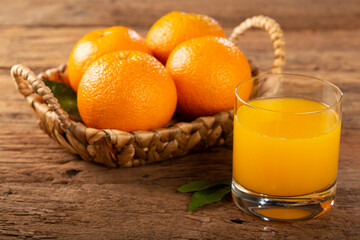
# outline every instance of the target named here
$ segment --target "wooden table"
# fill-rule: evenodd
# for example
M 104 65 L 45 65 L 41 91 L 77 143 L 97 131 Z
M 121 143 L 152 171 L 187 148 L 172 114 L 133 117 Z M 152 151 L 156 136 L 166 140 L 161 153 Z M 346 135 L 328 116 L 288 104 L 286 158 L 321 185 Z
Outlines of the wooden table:
M 298 1 L 275 0 L 271 1 L 254 0 L 166 1 L 135 0 L 131 1 L 45 1 L 4 0 L 0 6 L 0 185 L 0 239 L 34 238 L 38 239 L 262 239 L 360 239 L 360 70 L 360 27 L 360 9 L 358 1 L 314 1 L 310 0 Z M 37 73 L 65 62 L 75 42 L 84 34 L 94 29 L 114 25 L 125 25 L 133 28 L 145 36 L 148 28 L 159 16 L 175 9 L 212 15 L 221 23 L 229 34 L 231 29 L 247 17 L 260 14 L 268 15 L 278 20 L 285 31 L 287 54 L 286 71 L 318 76 L 339 85 L 344 92 L 343 124 L 336 204 L 331 211 L 318 219 L 289 224 L 265 222 L 240 211 L 229 198 L 189 213 L 186 210 L 190 195 L 176 192 L 176 188 L 192 180 L 206 179 L 210 180 L 231 179 L 232 148 L 214 148 L 202 153 L 196 153 L 169 161 L 146 166 L 126 169 L 112 169 L 82 161 L 77 156 L 67 153 L 37 127 L 34 113 L 15 88 L 9 74 L 12 64 L 21 63 L 27 65 Z M 264 70 L 269 69 L 272 59 L 271 45 L 266 34 L 258 30 L 245 34 L 240 46 L 249 58 L 254 59 Z

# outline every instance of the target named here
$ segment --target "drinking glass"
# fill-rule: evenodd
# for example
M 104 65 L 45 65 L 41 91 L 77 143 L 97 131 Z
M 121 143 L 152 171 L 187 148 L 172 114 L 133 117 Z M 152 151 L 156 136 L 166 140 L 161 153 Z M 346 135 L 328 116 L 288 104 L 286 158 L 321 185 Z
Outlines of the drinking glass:
M 341 125 L 342 101 L 343 95 L 340 89 L 330 82 L 314 77 L 295 74 L 271 74 L 252 78 L 239 84 L 235 91 L 236 96 L 234 118 L 233 167 L 232 195 L 235 202 L 241 209 L 265 220 L 286 221 L 303 220 L 318 217 L 327 211 L 333 206 L 335 198 Z M 252 88 L 251 96 L 247 89 Z

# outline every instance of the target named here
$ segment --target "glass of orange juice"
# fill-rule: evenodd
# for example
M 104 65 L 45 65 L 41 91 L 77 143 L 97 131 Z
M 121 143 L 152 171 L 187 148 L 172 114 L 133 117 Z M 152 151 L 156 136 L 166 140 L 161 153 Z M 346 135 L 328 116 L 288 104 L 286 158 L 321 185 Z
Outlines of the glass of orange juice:
M 233 168 L 232 195 L 235 202 L 242 210 L 255 215 L 265 220 L 286 221 L 303 220 L 318 217 L 330 209 L 334 203 L 335 198 L 341 124 L 341 112 L 343 95 L 340 89 L 330 82 L 313 77 L 294 74 L 272 74 L 255 77 L 241 83 L 237 86 L 234 119 Z M 248 91 L 252 85 L 252 92 L 250 97 Z

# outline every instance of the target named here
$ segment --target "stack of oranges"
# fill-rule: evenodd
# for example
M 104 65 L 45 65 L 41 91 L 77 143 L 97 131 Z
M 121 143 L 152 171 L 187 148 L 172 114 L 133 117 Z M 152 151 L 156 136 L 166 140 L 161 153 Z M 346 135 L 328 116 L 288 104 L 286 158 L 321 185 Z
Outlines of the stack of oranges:
M 172 12 L 165 15 L 155 22 L 149 31 L 145 39 L 133 30 L 122 26 L 117 26 L 88 33 L 79 40 L 72 50 L 68 64 L 69 85 L 77 92 L 78 109 L 84 123 L 89 127 L 104 129 L 116 129 L 125 131 L 148 130 L 164 127 L 171 119 L 175 112 L 189 118 L 212 115 L 223 110 L 227 110 L 233 108 L 234 90 L 237 84 L 251 77 L 251 70 L 246 58 L 240 50 L 231 42 L 227 40 L 223 28 L 214 19 L 204 15 L 176 12 Z M 242 94 L 243 99 L 249 97 L 253 85 L 249 84 Z

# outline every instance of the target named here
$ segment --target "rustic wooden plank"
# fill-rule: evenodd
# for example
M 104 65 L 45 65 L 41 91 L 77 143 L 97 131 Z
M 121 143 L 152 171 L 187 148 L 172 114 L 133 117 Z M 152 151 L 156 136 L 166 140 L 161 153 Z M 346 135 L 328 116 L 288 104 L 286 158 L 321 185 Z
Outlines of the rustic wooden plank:
M 287 239 L 307 238 L 324 239 L 358 239 L 360 235 L 360 206 L 359 177 L 360 163 L 358 159 L 360 152 L 360 78 L 358 57 L 359 43 L 352 40 L 360 38 L 360 30 L 346 31 L 342 30 L 328 31 L 294 31 L 286 32 L 288 59 L 286 69 L 291 72 L 299 72 L 328 79 L 341 87 L 345 93 L 344 106 L 344 116 L 339 167 L 337 199 L 333 210 L 319 219 L 291 224 L 270 223 L 262 221 L 240 211 L 229 198 L 218 203 L 204 207 L 191 213 L 185 212 L 190 195 L 175 192 L 177 187 L 192 180 L 204 179 L 215 180 L 231 178 L 231 148 L 214 148 L 202 153 L 196 153 L 169 161 L 131 169 L 111 169 L 98 165 L 82 161 L 76 156 L 67 153 L 37 127 L 34 113 L 14 87 L 9 75 L 9 67 L 17 61 L 13 56 L 17 54 L 19 62 L 28 65 L 37 72 L 57 65 L 66 61 L 68 53 L 78 37 L 96 27 L 46 28 L 13 27 L 1 27 L 0 51 L 0 125 L 0 239 L 32 238 L 37 239 L 89 239 L 93 238 L 112 239 L 132 239 L 136 238 L 151 239 Z M 240 44 L 242 49 L 265 69 L 271 64 L 272 57 L 271 45 L 263 32 L 252 32 L 245 35 Z M 242 225 L 231 221 L 237 219 L 242 221 Z M 138 31 L 145 35 L 146 31 L 139 27 Z
M 332 31 L 286 31 L 285 34 L 287 54 L 287 60 L 286 69 L 291 71 L 306 70 L 320 71 L 318 70 L 331 71 L 353 72 L 360 68 L 360 63 L 357 59 L 360 52 L 360 43 L 354 39 L 360 39 L 360 30 L 349 31 L 345 30 L 336 30 Z M 17 63 L 22 63 L 34 68 L 42 70 L 59 65 L 66 62 L 73 46 L 79 38 L 88 32 L 101 27 L 56 28 L 38 28 L 16 27 L 0 27 L 2 38 L 0 38 L 0 56 L 0 68 L 5 68 Z M 240 47 L 246 54 L 250 58 L 256 60 L 262 68 L 269 69 L 272 61 L 272 52 L 270 40 L 266 33 L 261 31 L 249 31 L 244 36 L 240 42 Z M 143 28 L 133 28 L 145 37 L 147 30 Z M 232 28 L 226 28 L 227 35 L 231 34 Z
M 359 215 L 357 215 L 359 196 L 356 184 L 359 165 L 354 160 L 344 159 L 340 160 L 339 183 L 337 202 L 332 212 L 319 219 L 293 224 L 282 224 L 259 221 L 237 209 L 229 199 L 191 213 L 185 211 L 189 195 L 174 192 L 177 187 L 187 181 L 206 177 L 215 180 L 231 177 L 231 149 L 212 149 L 211 154 L 199 153 L 171 161 L 142 167 L 126 169 L 109 169 L 89 163 L 77 161 L 54 165 L 48 163 L 31 169 L 14 171 L 15 175 L 24 175 L 23 179 L 7 176 L 6 183 L 2 183 L 0 188 L 2 205 L 0 219 L 0 229 L 7 229 L 0 233 L 21 236 L 29 235 L 35 238 L 61 236 L 62 239 L 85 239 L 97 236 L 104 238 L 133 238 L 146 236 L 151 239 L 188 238 L 200 239 L 209 238 L 217 238 L 248 239 L 258 236 L 266 238 L 280 238 L 284 236 L 301 236 L 305 238 L 327 238 L 331 239 L 354 238 L 359 235 Z M 230 222 L 235 219 L 241 219 L 244 223 L 240 225 Z M 356 147 L 355 154 L 359 153 L 360 148 Z M 207 165 L 201 164 L 206 161 Z
M 294 224 L 269 223 L 257 220 L 237 209 L 231 201 L 227 199 L 192 213 L 184 212 L 185 203 L 190 197 L 173 191 L 175 185 L 173 179 L 166 179 L 167 184 L 158 185 L 139 176 L 143 183 L 138 182 L 131 184 L 104 184 L 100 185 L 88 184 L 65 185 L 63 184 L 51 185 L 39 183 L 35 184 L 22 184 L 12 183 L 1 185 L 2 214 L 0 224 L 1 228 L 7 228 L 1 233 L 5 234 L 23 237 L 27 235 L 34 238 L 45 238 L 80 239 L 98 238 L 107 239 L 134 239 L 138 238 L 151 239 L 226 239 L 249 239 L 262 238 L 281 239 L 285 236 L 295 239 L 300 236 L 303 240 L 308 238 L 329 239 L 355 239 L 358 233 L 359 222 L 344 221 L 344 217 L 350 218 L 355 217 L 353 207 L 341 208 L 337 204 L 330 213 L 318 219 Z M 343 198 L 344 202 L 356 204 L 350 197 Z M 243 224 L 236 224 L 230 220 L 241 219 Z
M 52 26 L 60 27 L 77 26 L 99 26 L 124 25 L 148 28 L 161 16 L 171 11 L 176 10 L 206 14 L 215 18 L 225 27 L 231 27 L 248 17 L 261 14 L 270 16 L 278 20 L 284 29 L 358 29 L 360 22 L 360 9 L 358 0 L 349 0 L 345 1 L 337 0 L 318 1 L 308 0 L 274 0 L 270 2 L 265 0 L 224 0 L 220 1 L 214 0 L 200 0 L 196 1 L 188 0 L 179 1 L 143 0 L 122 1 L 102 0 L 91 1 L 81 0 L 50 1 L 44 0 L 3 0 L 0 10 L 0 25 L 35 26 L 47 27 Z
M 0 163 L 0 198 L 2 203 L 0 210 L 0 234 L 24 237 L 28 235 L 35 238 L 53 238 L 61 236 L 62 239 L 85 239 L 97 236 L 104 238 L 138 238 L 146 236 L 150 239 L 189 238 L 200 239 L 215 238 L 250 239 L 255 237 L 279 239 L 284 236 L 300 236 L 304 238 L 355 239 L 359 234 L 360 225 L 358 183 L 358 175 L 359 163 L 356 156 L 360 153 L 360 144 L 351 144 L 360 138 L 360 130 L 345 130 L 346 141 L 342 143 L 339 176 L 338 197 L 334 209 L 328 214 L 318 219 L 294 224 L 282 224 L 259 221 L 237 209 L 230 199 L 226 199 L 217 204 L 211 205 L 191 213 L 185 211 L 189 195 L 174 192 L 177 187 L 191 180 L 202 179 L 218 180 L 231 177 L 231 149 L 216 148 L 204 153 L 193 154 L 167 162 L 129 169 L 109 169 L 98 165 L 76 160 L 61 163 L 39 160 L 36 165 L 26 156 L 31 154 L 36 156 L 45 155 L 42 150 L 48 148 L 39 144 L 38 151 L 24 147 L 23 156 L 15 156 L 15 159 L 22 160 L 22 164 Z M 52 156 L 53 159 L 61 158 L 68 154 L 58 152 L 58 157 Z M 230 221 L 238 218 L 244 222 L 240 225 Z

